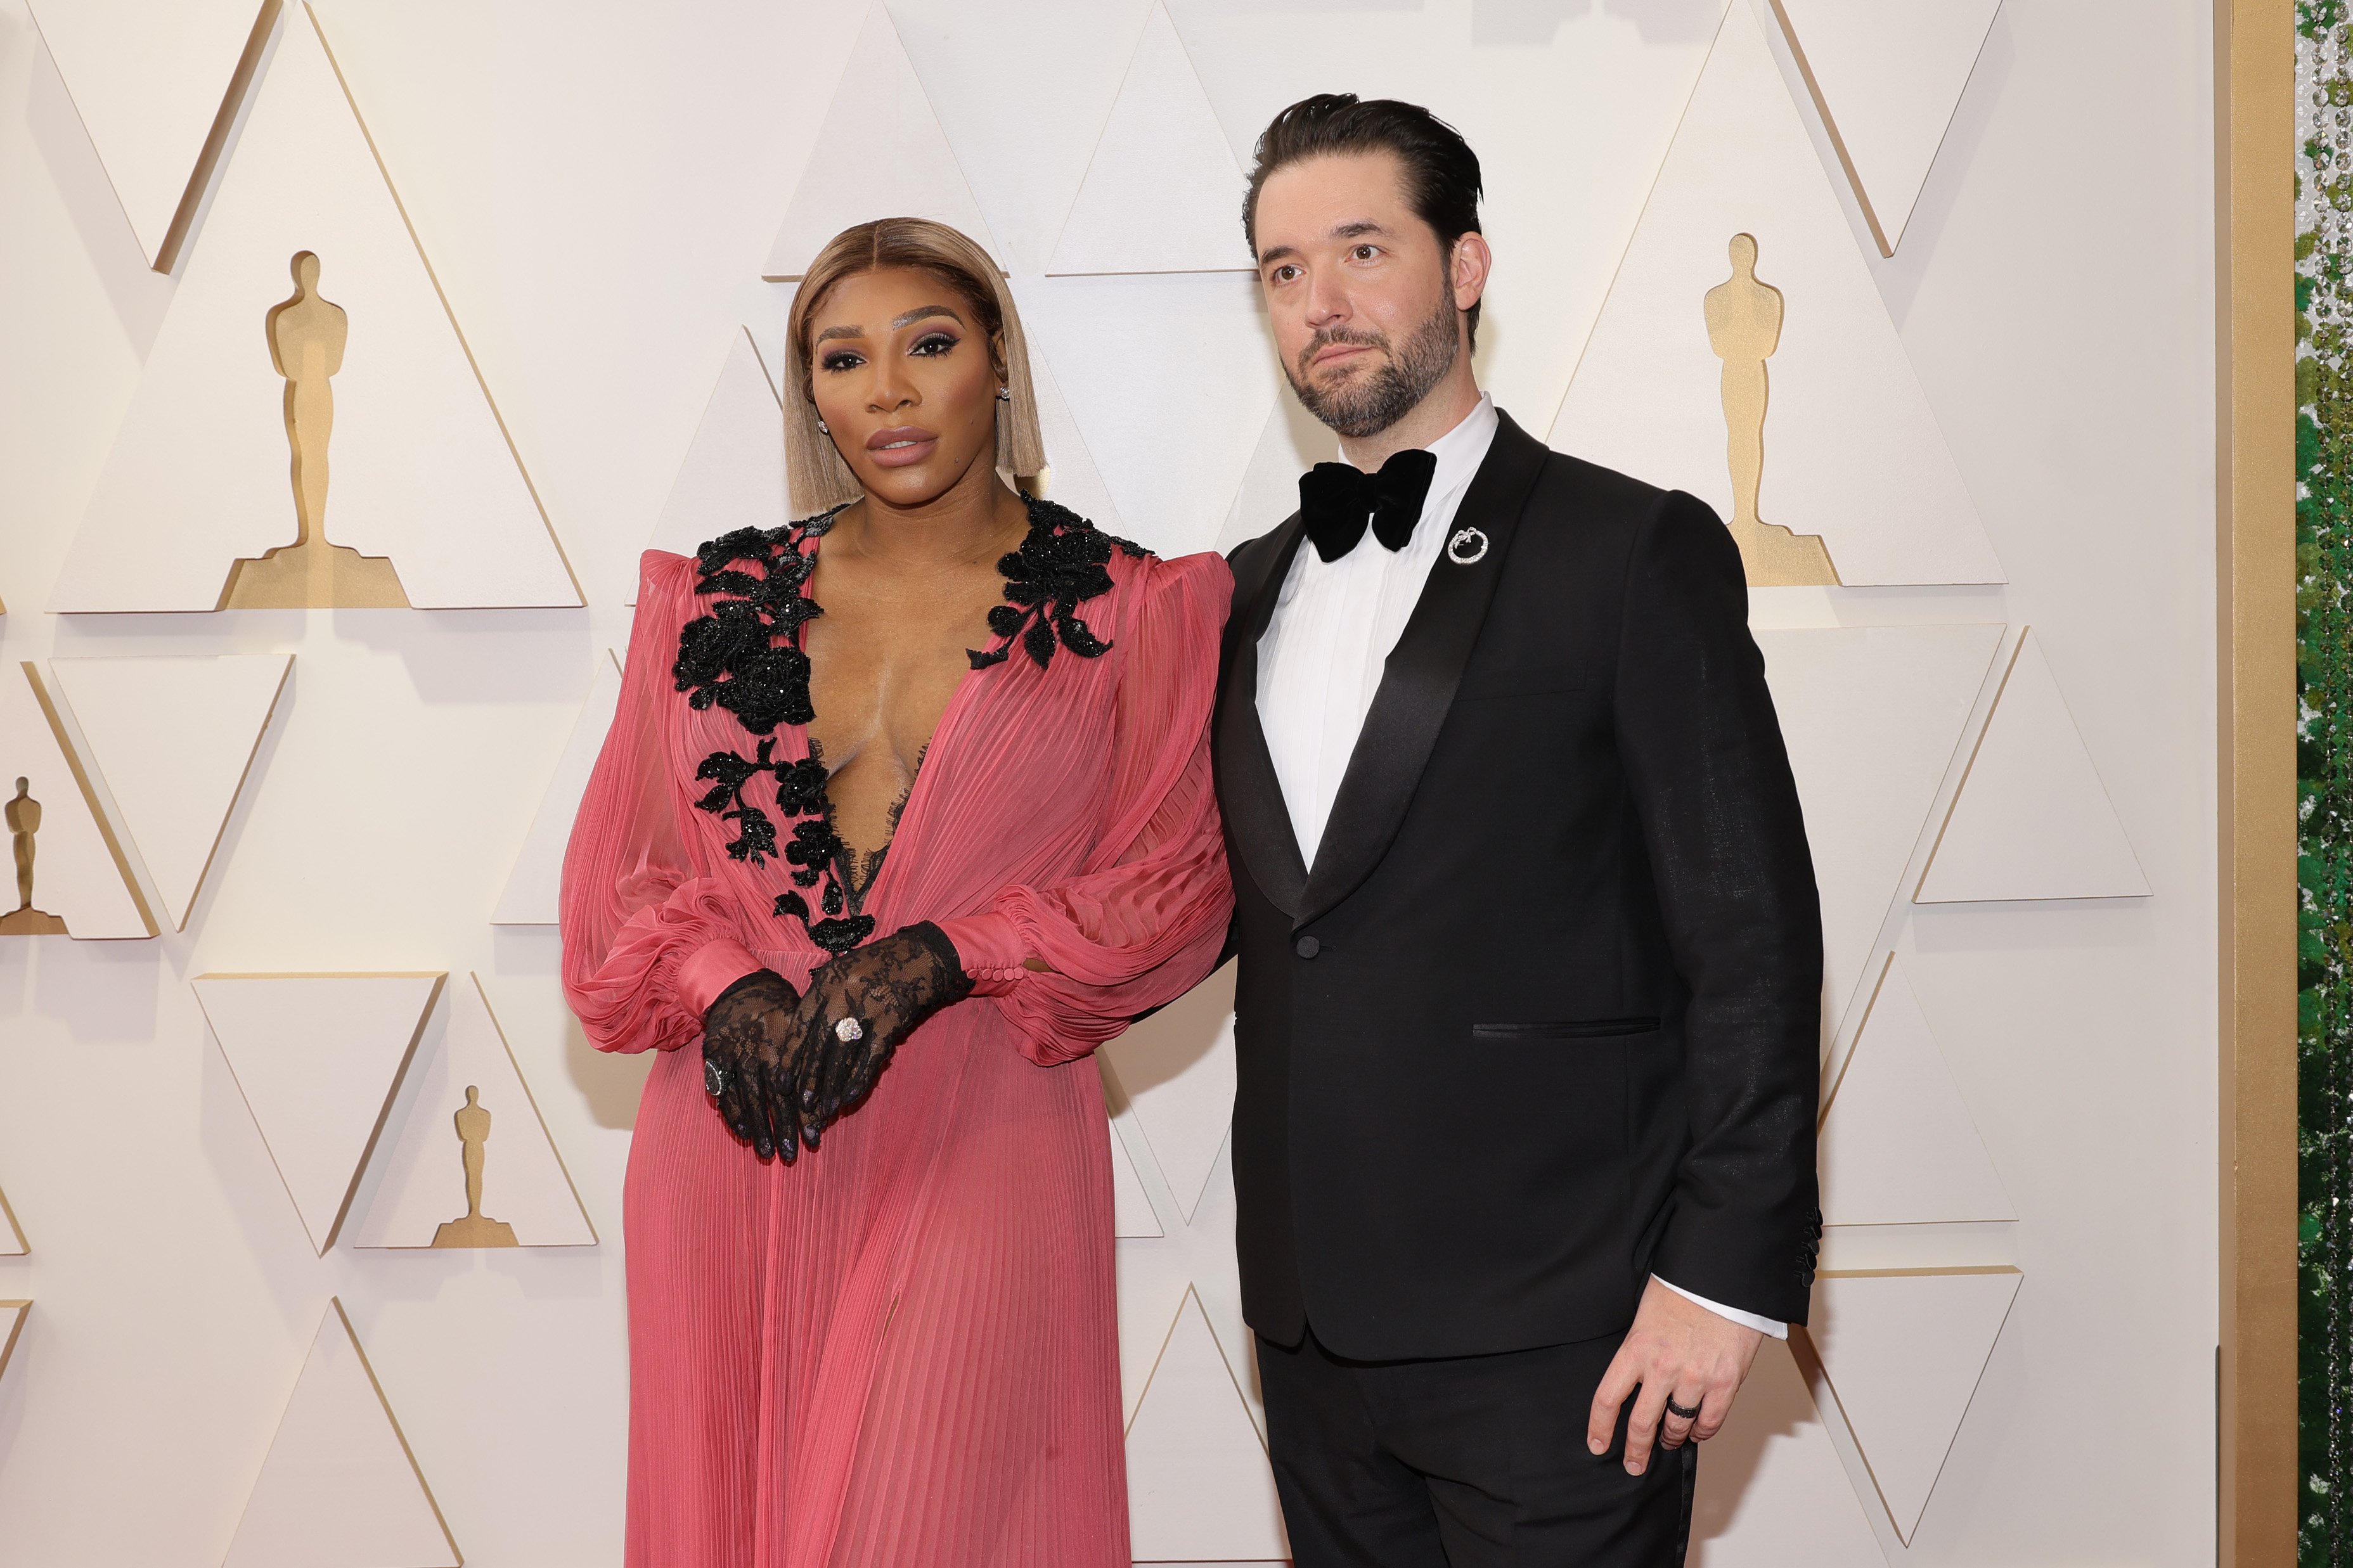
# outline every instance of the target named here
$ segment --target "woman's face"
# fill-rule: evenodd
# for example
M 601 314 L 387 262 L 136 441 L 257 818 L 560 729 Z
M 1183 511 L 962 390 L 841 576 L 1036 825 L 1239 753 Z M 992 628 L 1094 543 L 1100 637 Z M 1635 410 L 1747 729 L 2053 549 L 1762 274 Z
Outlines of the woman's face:
M 961 292 L 924 270 L 896 267 L 851 276 L 831 289 L 807 320 L 812 398 L 839 452 L 868 495 L 897 507 L 912 507 L 936 500 L 978 467 L 984 474 L 994 473 L 999 379 L 990 344 Z

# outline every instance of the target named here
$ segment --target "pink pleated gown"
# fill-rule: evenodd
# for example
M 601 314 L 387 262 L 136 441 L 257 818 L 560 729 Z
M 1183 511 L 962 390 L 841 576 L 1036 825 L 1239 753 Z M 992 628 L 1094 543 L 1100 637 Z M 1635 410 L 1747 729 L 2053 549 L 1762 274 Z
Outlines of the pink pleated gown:
M 967 675 L 943 716 L 864 907 L 882 933 L 926 919 L 943 925 L 977 983 L 974 996 L 933 1016 L 902 1044 L 869 1100 L 793 1165 L 761 1162 L 723 1127 L 704 1091 L 699 1020 L 711 999 L 740 974 L 765 965 L 798 985 L 824 956 L 797 920 L 770 913 L 791 868 L 729 859 L 729 826 L 697 808 L 696 764 L 714 750 L 751 753 L 755 741 L 723 709 L 694 711 L 670 679 L 681 626 L 707 611 L 690 559 L 648 552 L 619 708 L 572 833 L 561 891 L 565 988 L 590 1040 L 602 1050 L 660 1052 L 644 1089 L 624 1191 L 632 1377 L 626 1563 L 638 1568 L 1124 1568 L 1129 1557 L 1114 1295 L 1113 1204 L 1105 1109 L 1090 1052 L 1141 1012 L 1176 998 L 1206 975 L 1221 947 L 1232 902 L 1210 777 L 1208 726 L 1230 577 L 1219 558 L 1113 558 L 1113 588 L 1082 607 L 1110 651 L 1092 659 L 1059 648 L 1043 669 L 1022 653 Z M 781 726 L 776 754 L 806 757 L 806 730 Z

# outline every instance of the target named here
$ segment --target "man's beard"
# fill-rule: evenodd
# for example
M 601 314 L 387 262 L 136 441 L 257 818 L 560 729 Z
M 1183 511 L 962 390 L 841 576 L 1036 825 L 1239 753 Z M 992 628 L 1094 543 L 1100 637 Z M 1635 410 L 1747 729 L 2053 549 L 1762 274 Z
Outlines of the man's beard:
M 1319 331 L 1299 354 L 1295 366 L 1285 366 L 1286 376 L 1304 408 L 1342 437 L 1358 440 L 1378 434 L 1409 413 L 1452 368 L 1459 351 L 1459 313 L 1449 298 L 1441 297 L 1438 310 L 1409 335 L 1401 352 L 1393 348 L 1386 333 L 1342 329 Z M 1329 392 L 1319 388 L 1307 378 L 1313 357 L 1334 343 L 1362 345 L 1384 352 L 1385 363 L 1368 373 L 1352 374 Z

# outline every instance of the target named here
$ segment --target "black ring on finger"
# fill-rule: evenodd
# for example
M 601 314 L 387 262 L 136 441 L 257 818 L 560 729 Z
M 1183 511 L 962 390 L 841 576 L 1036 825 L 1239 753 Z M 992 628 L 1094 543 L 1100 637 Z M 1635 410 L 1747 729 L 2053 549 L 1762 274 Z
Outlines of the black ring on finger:
M 1687 1408 L 1677 1404 L 1671 1395 L 1665 1400 L 1665 1408 L 1668 1413 L 1680 1418 L 1687 1420 L 1694 1420 L 1700 1415 L 1700 1408 L 1696 1405 Z

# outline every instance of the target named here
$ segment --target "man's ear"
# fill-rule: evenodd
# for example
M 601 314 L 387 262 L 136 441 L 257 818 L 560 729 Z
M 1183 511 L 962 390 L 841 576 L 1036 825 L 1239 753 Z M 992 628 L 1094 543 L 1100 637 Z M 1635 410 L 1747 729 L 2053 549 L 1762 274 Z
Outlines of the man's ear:
M 1492 268 L 1492 252 L 1482 234 L 1474 230 L 1465 233 L 1455 241 L 1450 258 L 1450 283 L 1456 309 L 1466 311 L 1482 300 Z

